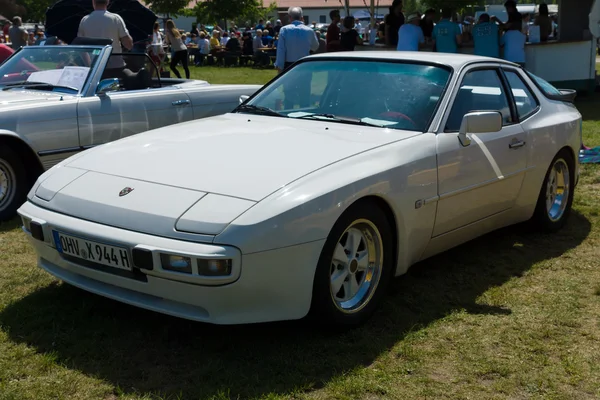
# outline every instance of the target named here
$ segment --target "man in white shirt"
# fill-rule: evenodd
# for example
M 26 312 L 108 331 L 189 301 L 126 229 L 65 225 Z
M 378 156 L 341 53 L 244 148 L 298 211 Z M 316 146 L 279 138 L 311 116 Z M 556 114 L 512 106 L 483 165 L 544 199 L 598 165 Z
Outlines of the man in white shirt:
M 112 39 L 112 53 L 122 53 L 122 46 L 129 50 L 133 49 L 133 40 L 129 33 L 123 20 L 119 15 L 108 12 L 107 8 L 109 0 L 92 0 L 94 11 L 82 19 L 79 26 L 78 36 L 83 37 Z M 108 62 L 103 78 L 118 77 L 125 66 L 125 62 L 121 56 L 111 56 Z
M 315 35 L 314 31 L 303 23 L 303 10 L 299 7 L 291 7 L 288 12 L 291 23 L 281 28 L 277 46 L 277 56 L 275 66 L 280 73 L 300 59 L 309 55 L 311 51 L 317 51 L 319 47 L 319 43 Z

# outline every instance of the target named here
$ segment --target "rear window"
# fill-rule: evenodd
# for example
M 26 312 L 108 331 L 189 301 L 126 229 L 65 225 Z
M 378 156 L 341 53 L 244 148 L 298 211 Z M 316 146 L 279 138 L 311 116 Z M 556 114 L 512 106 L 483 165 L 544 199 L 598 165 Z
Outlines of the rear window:
M 545 80 L 535 75 L 528 71 L 526 71 L 529 77 L 533 80 L 536 85 L 546 96 L 551 97 L 556 96 L 560 96 L 563 94 L 559 90 Z

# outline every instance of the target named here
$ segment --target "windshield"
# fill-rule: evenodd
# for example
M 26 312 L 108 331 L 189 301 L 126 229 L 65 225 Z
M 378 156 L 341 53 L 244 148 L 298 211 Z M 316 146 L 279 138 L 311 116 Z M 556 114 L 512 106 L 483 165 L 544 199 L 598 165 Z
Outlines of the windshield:
M 421 131 L 426 130 L 449 79 L 451 71 L 443 67 L 406 62 L 332 59 L 308 61 L 299 64 L 276 80 L 249 102 L 238 108 L 238 112 L 258 112 L 270 115 L 278 115 L 290 118 L 319 119 L 342 123 L 357 123 L 388 128 Z
M 65 46 L 48 47 L 44 46 L 27 46 L 20 51 L 0 66 L 0 85 L 5 89 L 15 87 L 26 87 L 30 88 L 60 91 L 68 93 L 76 93 L 80 92 L 88 78 L 89 73 L 94 68 L 102 49 Z

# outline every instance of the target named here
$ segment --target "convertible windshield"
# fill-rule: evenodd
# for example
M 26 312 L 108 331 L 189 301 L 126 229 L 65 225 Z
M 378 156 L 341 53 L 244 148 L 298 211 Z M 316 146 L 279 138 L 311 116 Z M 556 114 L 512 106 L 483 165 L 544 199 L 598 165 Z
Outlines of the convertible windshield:
M 68 93 L 79 92 L 84 86 L 90 72 L 94 68 L 102 49 L 65 46 L 27 46 L 20 51 L 0 66 L 0 87 L 5 90 L 23 87 L 34 89 L 63 91 Z
M 237 112 L 277 115 L 291 118 L 320 120 L 339 123 L 420 131 L 426 130 L 451 74 L 450 69 L 438 66 L 406 62 L 334 59 L 309 61 L 299 64 L 276 80 L 263 91 L 243 106 L 238 108 Z

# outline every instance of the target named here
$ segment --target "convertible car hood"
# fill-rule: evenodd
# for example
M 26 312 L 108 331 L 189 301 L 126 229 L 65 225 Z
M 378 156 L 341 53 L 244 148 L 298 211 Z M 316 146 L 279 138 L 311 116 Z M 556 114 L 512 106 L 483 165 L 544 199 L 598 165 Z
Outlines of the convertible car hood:
M 308 120 L 299 120 L 243 114 L 227 114 L 220 116 L 174 125 L 106 144 L 67 163 L 69 167 L 123 178 L 124 184 L 129 179 L 202 192 L 219 194 L 252 201 L 259 201 L 278 189 L 303 176 L 328 165 L 376 147 L 412 136 L 418 133 Z
M 16 88 L 9 90 L 0 90 L 0 111 L 7 109 L 13 109 L 16 107 L 30 107 L 34 104 L 39 103 L 44 103 L 50 101 L 60 101 L 61 98 L 71 97 L 70 95 L 60 94 L 53 92 L 34 91 L 17 89 Z

